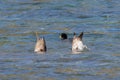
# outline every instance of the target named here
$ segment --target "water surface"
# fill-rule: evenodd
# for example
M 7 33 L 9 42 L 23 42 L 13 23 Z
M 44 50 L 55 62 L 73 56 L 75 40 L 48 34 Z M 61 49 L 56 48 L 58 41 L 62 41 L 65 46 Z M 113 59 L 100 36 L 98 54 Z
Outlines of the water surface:
M 120 0 L 1 0 L 0 3 L 0 79 L 3 80 L 62 80 L 100 80 L 119 80 L 120 78 L 120 40 Z M 70 38 L 73 37 L 73 32 L 76 32 L 78 34 L 84 30 L 84 35 L 83 39 L 84 43 L 90 48 L 90 51 L 85 51 L 79 54 L 73 54 L 71 51 L 71 43 L 62 41 L 59 38 L 59 34 L 62 32 L 66 32 Z M 34 53 L 34 46 L 36 41 L 35 32 L 39 32 L 40 37 L 44 36 L 46 40 L 48 51 L 44 54 L 38 54 Z

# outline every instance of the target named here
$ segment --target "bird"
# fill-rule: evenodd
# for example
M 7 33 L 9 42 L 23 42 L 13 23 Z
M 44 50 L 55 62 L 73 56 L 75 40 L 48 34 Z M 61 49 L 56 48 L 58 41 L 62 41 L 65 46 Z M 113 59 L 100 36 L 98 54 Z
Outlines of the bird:
M 46 52 L 47 51 L 46 42 L 44 37 L 40 38 L 38 37 L 38 33 L 36 31 L 36 40 L 37 38 L 36 42 L 34 52 L 40 53 L 41 52 Z
M 85 49 L 87 49 L 87 46 L 83 44 L 82 37 L 83 39 L 83 32 L 81 32 L 79 36 L 76 36 L 75 32 L 74 35 L 72 42 L 72 51 L 75 52 L 80 52 L 84 50 Z
M 72 43 L 73 38 L 68 38 L 67 34 L 65 33 L 61 33 L 60 35 L 60 39 L 66 42 L 68 42 Z M 72 34 L 75 35 L 75 32 Z
M 68 38 L 68 37 L 66 33 L 61 33 L 60 36 L 61 40 L 69 39 Z

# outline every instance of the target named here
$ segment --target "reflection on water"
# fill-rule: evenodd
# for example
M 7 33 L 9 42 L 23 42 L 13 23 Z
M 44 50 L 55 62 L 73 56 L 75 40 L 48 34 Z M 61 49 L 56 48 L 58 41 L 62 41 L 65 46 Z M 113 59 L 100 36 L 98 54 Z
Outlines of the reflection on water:
M 119 48 L 120 48 L 119 42 L 120 38 L 120 21 L 119 16 L 120 18 L 119 0 L 100 0 L 102 1 L 94 0 L 38 0 L 2 0 L 0 3 L 0 79 L 3 80 L 57 80 L 62 80 L 60 79 L 67 80 L 97 80 L 95 79 L 102 80 L 119 80 L 120 70 L 119 65 L 120 67 L 120 52 Z M 61 41 L 59 38 L 60 33 L 65 32 L 67 33 L 69 38 L 73 38 L 73 32 L 76 32 L 78 34 L 84 31 L 83 41 L 90 49 L 89 51 L 85 51 L 78 54 L 72 54 L 71 49 L 71 42 L 65 41 Z M 34 47 L 36 39 L 35 32 L 39 32 L 40 37 L 44 36 L 46 40 L 48 51 L 44 54 L 38 54 L 34 53 Z

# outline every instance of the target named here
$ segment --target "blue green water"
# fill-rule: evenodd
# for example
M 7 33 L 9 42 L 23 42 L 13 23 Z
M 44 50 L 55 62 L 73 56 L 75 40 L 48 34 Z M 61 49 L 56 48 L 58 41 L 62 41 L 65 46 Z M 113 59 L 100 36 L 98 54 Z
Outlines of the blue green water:
M 120 4 L 120 0 L 0 0 L 0 80 L 119 80 L 120 78 Z M 59 34 L 63 32 L 67 33 L 70 38 L 73 36 L 73 32 L 76 32 L 78 34 L 83 31 L 84 31 L 83 41 L 85 45 L 87 45 L 90 49 L 89 51 L 85 51 L 79 54 L 72 54 L 71 47 L 71 43 L 66 41 L 61 41 L 59 38 Z M 39 36 L 44 36 L 46 40 L 47 50 L 46 54 L 38 54 L 34 53 L 34 46 L 36 41 L 35 32 L 39 32 Z

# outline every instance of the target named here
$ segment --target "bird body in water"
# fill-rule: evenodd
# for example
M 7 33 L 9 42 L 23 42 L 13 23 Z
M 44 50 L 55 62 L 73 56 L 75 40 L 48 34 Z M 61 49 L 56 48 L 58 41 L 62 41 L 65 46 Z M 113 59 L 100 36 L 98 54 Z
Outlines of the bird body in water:
M 77 52 L 82 51 L 85 49 L 87 49 L 87 46 L 83 44 L 82 38 L 83 36 L 83 32 L 78 36 L 75 35 L 77 34 L 74 35 L 72 43 L 72 51 L 75 52 L 73 51 Z
M 41 52 L 46 52 L 47 51 L 46 44 L 44 37 L 43 38 L 39 38 L 37 32 L 36 35 L 37 39 L 35 47 L 34 52 L 40 53 Z
M 68 38 L 68 35 L 65 33 L 61 33 L 60 35 L 60 39 L 67 42 L 72 42 L 72 39 L 74 38 Z
M 65 33 L 61 33 L 60 36 L 61 39 L 63 40 L 68 39 L 67 34 Z

